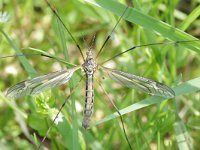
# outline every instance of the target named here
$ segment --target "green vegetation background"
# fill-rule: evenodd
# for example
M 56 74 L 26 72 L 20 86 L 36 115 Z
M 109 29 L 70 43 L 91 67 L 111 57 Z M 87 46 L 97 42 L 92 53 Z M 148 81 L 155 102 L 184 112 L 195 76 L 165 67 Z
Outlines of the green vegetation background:
M 136 49 L 112 60 L 107 64 L 113 68 L 149 78 L 163 83 L 173 88 L 177 95 L 174 99 L 166 100 L 123 87 L 113 82 L 104 74 L 97 72 L 95 76 L 95 104 L 90 129 L 84 130 L 81 125 L 85 96 L 85 84 L 82 80 L 62 111 L 64 121 L 53 127 L 43 145 L 51 149 L 120 149 L 125 150 L 129 148 L 122 130 L 120 119 L 112 114 L 116 111 L 102 90 L 97 83 L 98 78 L 123 115 L 128 138 L 134 149 L 187 149 L 199 149 L 200 119 L 200 95 L 198 91 L 200 87 L 199 67 L 200 61 L 200 45 L 199 41 L 187 42 L 189 43 L 151 46 Z M 3 96 L 7 88 L 23 80 L 69 67 L 55 60 L 37 55 L 31 56 L 2 58 L 2 57 L 22 52 L 28 54 L 48 53 L 73 64 L 79 64 L 83 62 L 76 46 L 44 1 L 4 0 L 5 5 L 1 5 L 1 10 L 9 14 L 8 22 L 0 22 L 0 73 L 0 126 L 0 149 L 36 149 L 35 145 L 39 143 L 49 127 L 51 122 L 50 117 L 55 114 L 65 99 L 70 93 L 70 89 L 79 82 L 83 72 L 79 71 L 72 78 L 70 83 L 44 93 L 38 97 L 22 97 L 15 101 L 8 100 Z M 98 62 L 102 62 L 120 52 L 136 45 L 152 43 L 182 40 L 193 40 L 200 36 L 200 20 L 198 19 L 200 12 L 199 1 L 194 1 L 190 4 L 186 4 L 175 1 L 169 3 L 162 1 L 132 1 L 130 5 L 133 9 L 129 9 L 124 19 L 120 22 L 106 46 Z M 74 0 L 60 1 L 52 0 L 51 2 L 58 11 L 61 17 L 85 53 L 91 40 L 96 36 L 93 45 L 96 54 L 99 49 L 127 5 L 123 0 L 120 5 L 117 1 L 97 0 Z

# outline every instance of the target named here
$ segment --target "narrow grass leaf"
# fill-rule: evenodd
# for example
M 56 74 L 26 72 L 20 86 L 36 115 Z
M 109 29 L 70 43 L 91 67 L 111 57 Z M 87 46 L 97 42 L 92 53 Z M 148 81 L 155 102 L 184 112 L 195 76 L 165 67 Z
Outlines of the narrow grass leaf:
M 150 31 L 153 31 L 163 36 L 164 37 L 174 41 L 181 40 L 197 40 L 196 38 L 186 33 L 181 30 L 170 25 L 145 14 L 141 12 L 134 8 L 129 7 L 127 12 L 126 13 L 123 18 L 126 20 L 143 27 L 144 28 Z M 119 16 L 121 16 L 122 12 L 125 10 L 126 6 L 115 1 L 111 0 L 107 1 L 108 0 L 84 0 L 87 2 L 103 8 L 110 11 L 115 14 Z M 191 42 L 186 44 L 180 43 L 180 45 L 182 45 L 187 48 L 200 54 L 200 42 L 198 41 L 194 42 Z
M 200 4 L 198 7 L 193 10 L 190 14 L 179 26 L 180 29 L 184 31 L 200 16 Z
M 177 142 L 179 149 L 180 150 L 193 150 L 193 144 L 190 136 L 183 122 L 182 121 L 178 121 L 174 123 L 174 128 Z

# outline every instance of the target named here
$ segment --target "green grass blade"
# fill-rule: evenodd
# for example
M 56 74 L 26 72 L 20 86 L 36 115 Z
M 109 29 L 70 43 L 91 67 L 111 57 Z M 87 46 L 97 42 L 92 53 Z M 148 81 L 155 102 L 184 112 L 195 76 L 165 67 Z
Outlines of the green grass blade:
M 183 21 L 179 27 L 180 29 L 185 31 L 200 15 L 200 4 L 198 7 L 193 10 L 187 18 Z
M 193 150 L 194 148 L 193 149 L 193 144 L 191 140 L 191 137 L 190 137 L 184 124 L 182 121 L 178 121 L 174 123 L 174 128 L 177 142 L 179 149 L 180 150 Z
M 188 34 L 181 30 L 170 25 L 145 14 L 135 9 L 130 7 L 124 16 L 124 19 L 140 26 L 150 31 L 156 32 L 164 37 L 174 41 L 181 40 L 197 40 L 196 38 Z M 126 6 L 115 1 L 111 0 L 107 1 L 103 0 L 84 0 L 87 2 L 103 8 L 106 9 L 119 16 L 121 16 L 123 11 L 125 10 Z M 200 42 L 198 41 L 194 42 L 193 42 L 185 44 L 183 45 L 186 47 L 193 51 L 194 51 L 200 54 Z M 182 45 L 184 44 L 179 44 Z

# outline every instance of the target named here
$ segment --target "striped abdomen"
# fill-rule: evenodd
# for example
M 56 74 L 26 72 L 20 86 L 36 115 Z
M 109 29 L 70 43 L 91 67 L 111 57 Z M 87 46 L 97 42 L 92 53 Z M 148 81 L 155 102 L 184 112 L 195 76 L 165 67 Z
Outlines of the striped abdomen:
M 85 105 L 84 116 L 82 124 L 84 128 L 88 128 L 90 121 L 90 119 L 92 114 L 93 106 L 94 96 L 93 81 L 93 74 L 88 74 L 90 75 L 86 75 L 86 94 Z

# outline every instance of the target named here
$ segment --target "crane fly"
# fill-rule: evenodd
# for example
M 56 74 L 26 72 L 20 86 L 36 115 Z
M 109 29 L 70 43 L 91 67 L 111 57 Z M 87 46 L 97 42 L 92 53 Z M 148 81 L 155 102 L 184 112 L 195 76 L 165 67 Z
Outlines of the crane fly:
M 109 77 L 120 84 L 130 88 L 136 89 L 149 94 L 160 96 L 166 98 L 172 98 L 176 95 L 175 94 L 173 90 L 167 86 L 161 83 L 149 79 L 124 72 L 105 67 L 97 64 L 93 56 L 93 52 L 90 48 L 87 53 L 87 56 L 85 61 L 81 66 L 77 66 L 71 69 L 54 72 L 49 74 L 36 77 L 35 78 L 23 81 L 9 88 L 6 94 L 7 96 L 8 97 L 12 99 L 16 99 L 23 96 L 31 95 L 35 95 L 40 93 L 48 89 L 67 83 L 70 79 L 75 71 L 82 68 L 85 72 L 86 80 L 86 93 L 85 106 L 83 123 L 83 127 L 86 128 L 89 126 L 90 118 L 92 114 L 92 111 L 94 99 L 93 78 L 94 74 L 97 69 L 101 69 L 108 74 Z
M 92 48 L 88 48 L 88 50 L 86 53 L 86 59 L 80 47 L 61 19 L 56 11 L 50 4 L 47 0 L 46 2 L 65 28 L 76 45 L 84 61 L 83 65 L 78 65 L 72 68 L 55 72 L 40 76 L 27 80 L 21 82 L 11 87 L 7 91 L 6 96 L 11 99 L 16 99 L 23 96 L 40 94 L 42 92 L 52 88 L 60 85 L 65 84 L 70 80 L 75 72 L 80 69 L 84 70 L 86 81 L 86 88 L 84 114 L 82 124 L 83 128 L 88 128 L 90 124 L 90 119 L 92 115 L 93 106 L 94 100 L 94 89 L 93 84 L 94 74 L 97 70 L 101 70 L 107 74 L 111 79 L 124 86 L 130 88 L 138 90 L 148 94 L 155 95 L 165 98 L 171 98 L 175 97 L 175 92 L 171 88 L 164 84 L 150 79 L 134 75 L 133 74 L 121 71 L 106 67 L 102 64 L 124 53 L 137 48 L 137 46 L 129 49 L 128 50 L 116 55 L 113 57 L 100 64 L 99 65 L 96 61 L 102 52 L 103 49 L 108 40 L 122 18 L 125 14 L 128 8 L 128 5 L 119 19 L 111 32 L 107 38 L 103 43 L 101 48 L 95 58 Z M 181 42 L 187 42 L 186 40 Z M 172 43 L 178 43 L 177 41 Z M 161 43 L 155 43 L 156 45 Z
M 120 71 L 105 67 L 96 63 L 95 59 L 93 55 L 92 49 L 88 49 L 86 56 L 87 56 L 84 62 L 81 66 L 77 66 L 71 69 L 54 72 L 49 74 L 36 77 L 35 78 L 23 81 L 15 85 L 8 89 L 6 96 L 12 99 L 16 99 L 23 96 L 31 95 L 35 95 L 40 93 L 46 90 L 66 83 L 70 80 L 72 76 L 75 71 L 82 68 L 84 70 L 86 79 L 86 93 L 85 106 L 83 123 L 82 124 L 84 128 L 88 128 L 90 120 L 92 113 L 94 99 L 93 78 L 94 74 L 97 69 L 100 69 L 107 73 L 110 78 L 122 85 L 131 88 L 150 94 L 160 96 L 166 98 L 172 98 L 176 95 L 175 94 L 173 90 L 167 86 L 161 83 L 142 77 L 138 76 L 128 73 Z

